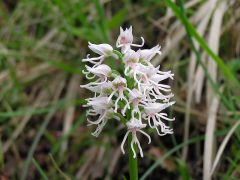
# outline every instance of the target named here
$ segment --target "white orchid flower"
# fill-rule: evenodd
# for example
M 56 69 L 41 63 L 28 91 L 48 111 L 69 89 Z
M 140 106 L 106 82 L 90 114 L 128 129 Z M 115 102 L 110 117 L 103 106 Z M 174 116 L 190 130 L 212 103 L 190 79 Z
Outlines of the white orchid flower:
M 138 47 L 142 47 L 144 44 L 144 39 L 145 38 L 141 37 L 142 41 L 142 44 L 141 45 L 135 44 L 133 44 L 133 37 L 132 30 L 132 26 L 129 27 L 131 28 L 126 28 L 124 31 L 121 26 L 120 29 L 120 34 L 116 42 L 116 47 L 119 48 L 121 47 L 122 53 L 124 53 L 125 54 L 130 48 L 131 50 L 131 46 Z
M 110 56 L 113 55 L 113 49 L 111 45 L 107 44 L 93 44 L 89 42 L 88 41 L 89 45 L 88 46 L 91 50 L 101 56 L 97 57 L 91 58 L 89 58 L 90 55 L 88 54 L 86 59 L 81 60 L 84 62 L 89 62 L 93 64 L 95 65 L 93 66 L 96 66 L 102 63 L 104 59 L 105 58 Z
M 84 106 L 87 107 L 92 107 L 92 109 L 90 109 L 87 111 L 87 115 L 90 116 L 97 116 L 99 115 L 98 119 L 94 121 L 92 121 L 88 119 L 88 125 L 96 125 L 98 126 L 95 132 L 91 133 L 93 134 L 91 135 L 98 136 L 101 131 L 105 125 L 107 120 L 111 117 L 112 117 L 113 111 L 112 106 L 112 102 L 110 101 L 109 103 L 108 98 L 109 97 L 96 97 L 87 99 L 88 101 L 88 103 Z
M 96 85 L 88 85 L 90 84 L 84 85 L 79 86 L 87 89 L 93 92 L 94 92 L 95 96 L 94 94 L 94 97 L 97 97 L 97 94 L 99 94 L 99 97 L 110 95 L 112 92 L 112 82 L 110 81 L 106 81 L 108 82 L 104 82 Z
M 152 143 L 151 142 L 151 138 L 147 133 L 140 129 L 142 129 L 146 127 L 146 124 L 142 124 L 142 122 L 136 119 L 132 118 L 129 122 L 127 122 L 128 131 L 127 132 L 125 135 L 121 144 L 121 149 L 123 153 L 124 154 L 125 154 L 124 147 L 124 145 L 129 134 L 130 133 L 132 133 L 131 148 L 133 152 L 133 157 L 136 158 L 136 153 L 133 146 L 135 144 L 137 144 L 140 152 L 141 157 L 143 157 L 143 152 L 139 141 L 137 137 L 137 132 L 139 132 L 146 136 L 148 139 L 148 144 Z
M 144 110 L 146 115 L 146 119 L 148 120 L 148 123 L 151 128 L 155 128 L 156 129 L 158 134 L 161 136 L 168 134 L 172 134 L 173 133 L 172 129 L 171 129 L 162 122 L 161 119 L 163 119 L 169 121 L 173 121 L 176 119 L 174 118 L 171 119 L 166 117 L 167 115 L 166 113 L 162 113 L 161 111 L 174 104 L 176 102 L 169 102 L 167 103 L 149 103 L 144 106 Z M 158 126 L 160 126 L 161 132 L 159 131 Z M 151 122 L 152 120 L 153 124 Z
M 108 77 L 110 77 L 112 72 L 111 68 L 107 65 L 103 64 L 99 64 L 101 65 L 94 67 L 90 67 L 86 65 L 85 68 L 86 66 L 87 71 L 82 70 L 83 74 L 85 74 L 87 79 L 92 79 L 96 77 L 96 75 L 99 79 L 96 80 L 96 82 L 104 82 L 106 81 Z M 91 74 L 93 74 L 93 76 L 88 76 Z

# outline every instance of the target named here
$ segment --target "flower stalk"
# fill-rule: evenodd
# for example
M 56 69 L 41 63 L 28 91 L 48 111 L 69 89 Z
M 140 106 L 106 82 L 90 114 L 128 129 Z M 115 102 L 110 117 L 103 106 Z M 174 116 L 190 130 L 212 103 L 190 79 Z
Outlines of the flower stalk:
M 133 156 L 133 152 L 131 148 L 132 135 L 129 135 L 128 138 L 128 150 L 129 156 L 128 154 L 129 162 L 129 172 L 130 180 L 137 180 L 138 178 L 138 160 L 137 158 L 133 158 L 134 154 Z M 136 147 L 135 143 L 133 147 L 135 151 L 136 148 L 135 145 Z

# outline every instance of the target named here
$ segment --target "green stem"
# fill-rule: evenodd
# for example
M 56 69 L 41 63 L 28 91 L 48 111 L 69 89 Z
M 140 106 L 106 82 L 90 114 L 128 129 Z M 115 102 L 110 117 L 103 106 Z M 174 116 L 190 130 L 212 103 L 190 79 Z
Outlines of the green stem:
M 131 148 L 131 144 L 132 138 L 131 132 L 128 137 L 128 144 L 129 160 L 129 166 L 130 180 L 137 180 L 138 178 L 138 168 L 137 157 L 135 158 L 133 158 L 133 152 Z M 134 145 L 134 151 L 136 148 L 134 143 Z

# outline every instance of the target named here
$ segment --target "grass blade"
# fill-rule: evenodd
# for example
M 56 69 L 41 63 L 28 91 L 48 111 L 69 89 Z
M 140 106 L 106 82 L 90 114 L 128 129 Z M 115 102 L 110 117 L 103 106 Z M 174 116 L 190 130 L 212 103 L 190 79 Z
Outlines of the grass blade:
M 42 179 L 47 180 L 48 180 L 48 178 L 44 171 L 39 164 L 33 157 L 32 160 L 32 161 L 35 166 L 39 172 L 42 178 Z

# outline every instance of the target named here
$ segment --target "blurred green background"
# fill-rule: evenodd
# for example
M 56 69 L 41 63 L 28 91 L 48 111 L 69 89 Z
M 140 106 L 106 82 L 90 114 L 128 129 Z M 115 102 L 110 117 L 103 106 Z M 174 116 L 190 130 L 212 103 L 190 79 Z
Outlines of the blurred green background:
M 154 65 L 161 65 L 161 70 L 171 70 L 175 75 L 174 81 L 170 81 L 176 103 L 168 112 L 171 116 L 177 118 L 172 124 L 175 134 L 160 137 L 149 128 L 148 132 L 152 137 L 152 144 L 148 146 L 143 137 L 141 143 L 146 157 L 139 159 L 139 178 L 144 179 L 240 179 L 240 127 L 238 129 L 240 112 L 240 2 L 236 0 L 193 0 L 189 1 L 179 0 L 174 1 L 170 0 L 91 0 L 0 0 L 0 180 L 13 179 L 129 179 L 127 155 L 121 155 L 120 144 L 125 132 L 123 128 L 113 123 L 109 123 L 98 139 L 90 135 L 94 127 L 87 127 L 85 110 L 82 106 L 85 98 L 92 95 L 78 86 L 87 82 L 82 73 L 84 65 L 81 61 L 89 51 L 87 47 L 88 41 L 95 43 L 108 43 L 114 46 L 119 33 L 119 26 L 125 27 L 133 26 L 134 42 L 141 42 L 140 37 L 145 37 L 145 49 L 159 44 L 161 45 L 162 55 L 151 60 Z

